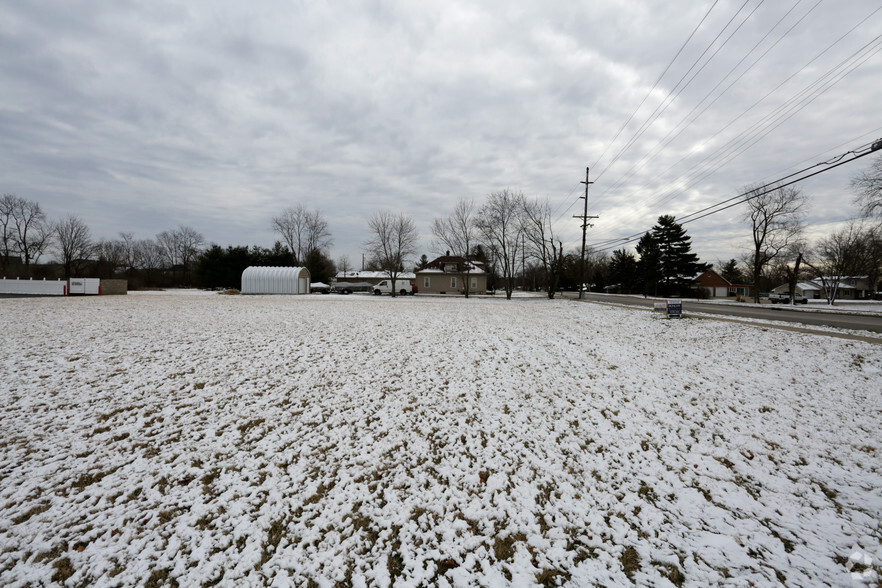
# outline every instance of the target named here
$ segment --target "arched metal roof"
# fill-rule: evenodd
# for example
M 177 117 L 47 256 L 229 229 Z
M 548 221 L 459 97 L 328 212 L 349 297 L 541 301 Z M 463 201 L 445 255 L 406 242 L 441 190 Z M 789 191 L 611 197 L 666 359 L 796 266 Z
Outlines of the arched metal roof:
M 259 266 L 250 266 L 242 272 L 242 294 L 309 294 L 310 274 L 306 267 L 281 267 Z

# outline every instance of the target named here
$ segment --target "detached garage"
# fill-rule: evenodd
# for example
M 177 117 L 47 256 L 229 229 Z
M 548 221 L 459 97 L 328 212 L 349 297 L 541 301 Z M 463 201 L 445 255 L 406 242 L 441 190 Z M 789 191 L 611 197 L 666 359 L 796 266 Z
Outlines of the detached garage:
M 272 267 L 250 266 L 243 271 L 241 282 L 243 294 L 308 294 L 310 290 L 310 272 L 305 267 Z

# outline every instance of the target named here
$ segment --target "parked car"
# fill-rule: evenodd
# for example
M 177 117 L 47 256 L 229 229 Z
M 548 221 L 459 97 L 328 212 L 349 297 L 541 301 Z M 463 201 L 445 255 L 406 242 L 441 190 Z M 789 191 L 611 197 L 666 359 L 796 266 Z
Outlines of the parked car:
M 769 293 L 769 301 L 773 304 L 779 303 L 784 304 L 790 304 L 790 297 L 789 293 Z M 808 300 L 804 295 L 795 292 L 793 299 L 794 304 L 807 304 Z

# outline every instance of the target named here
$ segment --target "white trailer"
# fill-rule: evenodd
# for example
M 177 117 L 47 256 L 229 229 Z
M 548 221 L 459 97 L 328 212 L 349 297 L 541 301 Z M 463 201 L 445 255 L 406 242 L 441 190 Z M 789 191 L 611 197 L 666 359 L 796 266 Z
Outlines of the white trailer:
M 68 292 L 69 295 L 100 295 L 101 291 L 100 283 L 100 279 L 94 278 L 70 278 Z
M 25 280 L 3 278 L 0 282 L 0 294 L 4 295 L 19 296 L 62 296 L 66 295 L 67 282 L 58 280 L 47 281 L 46 279 L 41 280 L 35 280 L 31 279 Z

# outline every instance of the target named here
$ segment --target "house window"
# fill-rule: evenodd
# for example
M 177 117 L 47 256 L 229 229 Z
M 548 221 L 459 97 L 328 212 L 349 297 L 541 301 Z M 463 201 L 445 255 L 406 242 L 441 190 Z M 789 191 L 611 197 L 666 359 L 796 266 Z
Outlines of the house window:
M 456 277 L 454 276 L 455 277 L 451 277 L 451 288 L 456 288 L 457 286 L 456 281 Z
M 430 286 L 430 278 L 429 276 L 425 276 L 424 279 L 424 288 L 429 288 Z
M 470 288 L 474 290 L 477 289 L 477 278 L 473 277 L 471 279 L 471 284 Z

